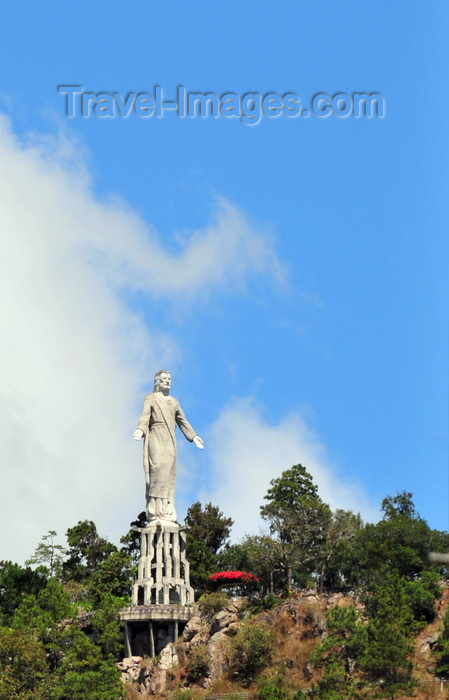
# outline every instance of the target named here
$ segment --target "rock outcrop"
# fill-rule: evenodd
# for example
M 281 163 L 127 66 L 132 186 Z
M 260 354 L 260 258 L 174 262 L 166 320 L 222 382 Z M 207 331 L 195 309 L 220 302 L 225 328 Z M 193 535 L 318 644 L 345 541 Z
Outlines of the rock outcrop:
M 188 666 L 190 650 L 201 645 L 206 648 L 210 660 L 209 670 L 202 683 L 203 687 L 208 687 L 212 682 L 220 677 L 228 668 L 228 646 L 227 642 L 238 630 L 240 622 L 247 614 L 245 608 L 246 599 L 230 600 L 226 607 L 215 614 L 201 612 L 200 608 L 196 605 L 194 614 L 186 626 L 182 635 L 176 644 L 170 643 L 164 648 L 159 656 L 153 659 L 147 657 L 135 656 L 125 658 L 118 665 L 124 683 L 134 688 L 142 697 L 159 696 L 164 692 L 168 680 L 173 678 L 180 666 Z

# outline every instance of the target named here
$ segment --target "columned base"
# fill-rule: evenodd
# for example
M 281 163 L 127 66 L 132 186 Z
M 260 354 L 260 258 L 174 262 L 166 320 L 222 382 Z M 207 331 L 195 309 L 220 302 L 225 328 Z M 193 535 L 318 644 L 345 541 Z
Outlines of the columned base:
M 159 519 L 151 521 L 146 527 L 141 529 L 141 547 L 137 579 L 132 588 L 132 605 L 119 611 L 119 617 L 124 623 L 125 631 L 125 656 L 137 655 L 153 657 L 161 652 L 166 645 L 176 641 L 193 614 L 194 591 L 189 582 L 189 564 L 186 558 L 186 547 L 185 530 L 176 523 Z
M 138 577 L 133 586 L 132 601 L 132 606 L 153 605 L 184 605 L 194 603 L 194 593 L 189 581 L 189 564 L 186 558 L 185 551 L 186 547 L 185 532 L 177 523 L 161 520 L 152 520 L 147 527 L 141 530 L 141 554 L 138 567 Z
M 146 656 L 153 657 L 161 652 L 164 647 L 171 642 L 175 643 L 193 614 L 192 607 L 173 605 L 143 605 L 124 608 L 119 611 L 119 618 L 124 622 L 125 644 L 125 656 Z

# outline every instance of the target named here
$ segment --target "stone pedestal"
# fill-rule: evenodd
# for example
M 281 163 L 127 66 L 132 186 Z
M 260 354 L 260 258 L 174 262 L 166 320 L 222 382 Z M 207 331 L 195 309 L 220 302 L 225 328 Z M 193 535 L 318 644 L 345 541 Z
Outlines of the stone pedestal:
M 161 520 L 153 520 L 141 531 L 141 547 L 137 579 L 133 585 L 131 606 L 120 611 L 119 616 L 125 623 L 125 643 L 127 656 L 131 656 L 138 644 L 147 650 L 145 655 L 153 656 L 159 653 L 165 645 L 176 640 L 193 613 L 191 605 L 194 601 L 194 592 L 189 580 L 189 566 L 185 552 L 186 548 L 185 529 L 173 522 Z

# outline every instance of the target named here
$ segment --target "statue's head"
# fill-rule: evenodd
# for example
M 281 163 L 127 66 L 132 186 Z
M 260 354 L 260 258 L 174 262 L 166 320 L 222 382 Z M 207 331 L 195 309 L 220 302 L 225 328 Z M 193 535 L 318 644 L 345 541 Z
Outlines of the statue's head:
M 171 373 L 167 370 L 159 370 L 154 377 L 154 387 L 153 392 L 161 392 L 164 388 L 167 392 L 170 388 L 171 382 Z

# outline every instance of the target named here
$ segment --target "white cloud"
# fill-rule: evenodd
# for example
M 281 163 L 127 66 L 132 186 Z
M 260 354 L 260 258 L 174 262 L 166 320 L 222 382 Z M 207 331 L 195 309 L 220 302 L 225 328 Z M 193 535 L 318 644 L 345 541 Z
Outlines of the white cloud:
M 106 252 L 109 275 L 131 287 L 150 292 L 157 296 L 176 295 L 180 298 L 186 295 L 190 297 L 224 285 L 242 285 L 248 276 L 256 274 L 272 275 L 280 284 L 284 281 L 285 271 L 273 251 L 272 241 L 267 232 L 255 230 L 247 221 L 243 213 L 223 198 L 217 198 L 212 222 L 203 230 L 193 232 L 182 242 L 180 254 L 170 255 L 161 246 L 156 236 L 148 236 L 148 232 L 141 222 L 136 221 L 127 238 L 120 235 L 113 238 Z M 90 243 L 94 255 L 97 243 L 92 238 Z M 104 246 L 100 246 L 101 252 L 104 253 Z
M 232 540 L 236 541 L 246 534 L 257 533 L 260 527 L 267 529 L 267 523 L 260 519 L 259 511 L 272 479 L 279 477 L 281 473 L 295 464 L 301 463 L 312 475 L 322 499 L 333 509 L 339 508 L 359 512 L 364 520 L 373 522 L 379 519 L 379 510 L 370 504 L 360 485 L 345 482 L 338 473 L 338 467 L 329 457 L 324 446 L 317 435 L 310 429 L 300 412 L 293 412 L 274 423 L 265 418 L 263 408 L 248 398 L 235 398 L 223 410 L 211 429 L 207 444 L 211 454 L 211 472 L 210 483 L 201 490 L 200 497 L 201 502 L 211 501 L 220 507 L 226 516 L 233 518 Z
M 6 119 L 0 118 L 0 288 L 1 306 L 0 459 L 2 474 L 2 504 L 0 518 L 0 559 L 25 560 L 46 531 L 53 528 L 61 534 L 79 519 L 92 518 L 103 534 L 115 538 L 127 528 L 129 521 L 143 506 L 143 476 L 140 471 L 141 445 L 129 439 L 136 420 L 136 395 L 140 404 L 142 382 L 148 380 L 148 369 L 178 365 L 182 353 L 176 338 L 146 327 L 141 317 L 131 312 L 122 301 L 123 287 L 141 291 L 153 297 L 191 297 L 217 286 L 235 287 L 253 273 L 283 277 L 269 237 L 248 224 L 243 214 L 225 200 L 219 200 L 212 223 L 202 231 L 192 232 L 178 256 L 167 254 L 155 231 L 119 201 L 98 201 L 91 192 L 86 165 L 73 143 L 65 138 L 35 138 L 20 143 L 14 136 Z

